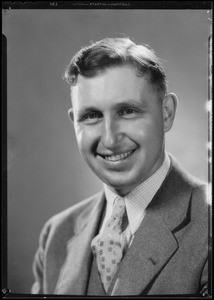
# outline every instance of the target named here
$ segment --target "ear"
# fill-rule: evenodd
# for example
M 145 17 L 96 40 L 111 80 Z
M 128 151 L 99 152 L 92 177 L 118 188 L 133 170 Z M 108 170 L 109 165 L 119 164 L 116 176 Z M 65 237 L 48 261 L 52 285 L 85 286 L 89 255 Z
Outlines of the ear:
M 164 132 L 166 132 L 170 130 L 173 124 L 177 107 L 178 103 L 177 96 L 173 93 L 168 93 L 163 100 L 162 106 L 163 118 L 164 128 Z
M 68 115 L 70 119 L 72 122 L 72 124 L 74 120 L 73 109 L 74 108 L 70 108 L 68 111 Z

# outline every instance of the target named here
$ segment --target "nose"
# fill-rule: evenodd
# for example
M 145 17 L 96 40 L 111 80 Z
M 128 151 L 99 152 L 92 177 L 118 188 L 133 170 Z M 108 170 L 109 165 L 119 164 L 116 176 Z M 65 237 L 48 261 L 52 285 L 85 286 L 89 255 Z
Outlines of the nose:
M 112 118 L 106 118 L 104 122 L 103 123 L 101 140 L 105 148 L 109 149 L 113 149 L 118 146 L 121 141 L 123 138 L 123 134 L 120 129 L 120 125 L 117 120 L 115 120 Z

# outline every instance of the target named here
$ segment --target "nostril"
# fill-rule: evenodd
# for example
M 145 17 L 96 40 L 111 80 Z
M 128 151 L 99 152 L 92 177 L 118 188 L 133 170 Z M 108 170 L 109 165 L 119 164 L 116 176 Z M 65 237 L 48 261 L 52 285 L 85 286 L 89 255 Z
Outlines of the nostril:
M 115 132 L 117 131 L 114 131 L 110 132 L 103 134 L 101 138 L 102 142 L 105 147 L 105 148 L 110 149 L 114 149 L 119 146 L 120 143 L 123 139 L 123 134 L 119 133 Z
M 115 135 L 113 134 L 107 134 L 102 136 L 102 141 L 105 147 L 107 148 L 111 148 L 111 149 L 115 147 L 115 144 L 117 144 L 117 140 Z

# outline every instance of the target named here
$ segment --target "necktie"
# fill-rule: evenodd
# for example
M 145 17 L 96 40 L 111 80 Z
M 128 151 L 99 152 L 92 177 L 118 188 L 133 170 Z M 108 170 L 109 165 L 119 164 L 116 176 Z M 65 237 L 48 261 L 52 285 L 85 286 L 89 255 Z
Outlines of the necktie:
M 124 199 L 120 197 L 115 199 L 115 203 L 113 209 L 113 213 L 111 217 L 107 222 L 104 229 L 102 234 L 98 234 L 92 241 L 91 246 L 94 256 L 97 260 L 97 264 L 101 279 L 106 292 L 110 285 L 111 281 L 115 274 L 118 267 L 119 263 L 122 258 L 123 254 L 123 250 L 125 246 L 125 238 L 122 234 L 126 227 L 128 222 L 125 206 Z

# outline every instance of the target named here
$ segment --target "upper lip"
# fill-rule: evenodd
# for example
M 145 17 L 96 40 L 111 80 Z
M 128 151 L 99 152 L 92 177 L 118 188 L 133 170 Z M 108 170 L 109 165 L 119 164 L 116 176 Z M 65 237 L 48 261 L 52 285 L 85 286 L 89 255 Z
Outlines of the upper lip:
M 120 151 L 112 153 L 97 153 L 98 155 L 103 156 L 114 156 L 124 154 L 128 152 L 131 152 L 135 150 L 137 148 L 123 151 L 118 152 Z

